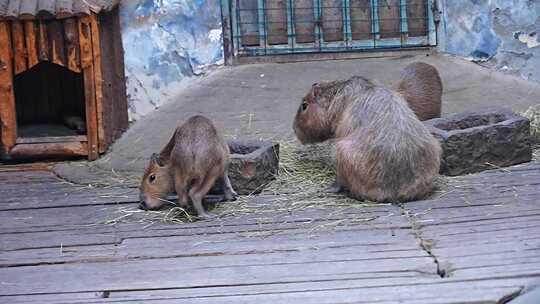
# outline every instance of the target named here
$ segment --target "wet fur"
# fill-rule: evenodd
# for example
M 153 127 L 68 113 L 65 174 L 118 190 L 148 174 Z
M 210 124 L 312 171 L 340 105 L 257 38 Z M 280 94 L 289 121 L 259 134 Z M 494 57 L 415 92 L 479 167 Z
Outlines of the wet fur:
M 418 119 L 401 95 L 393 91 L 377 85 L 362 77 L 354 77 L 346 80 L 315 84 L 304 98 L 298 110 L 293 127 L 297 136 L 302 143 L 315 143 L 334 138 L 336 146 L 336 181 L 339 186 L 347 189 L 352 197 L 380 202 L 400 202 L 423 198 L 432 191 L 432 184 L 439 171 L 441 149 L 438 142 Z
M 410 107 L 420 120 L 426 120 L 439 117 L 441 116 L 441 102 L 443 88 L 441 79 L 437 70 L 434 66 L 421 62 L 413 62 L 405 67 L 401 74 L 401 80 L 398 86 L 398 91 L 405 99 L 408 103 Z
M 236 194 L 230 184 L 227 173 L 229 161 L 229 148 L 220 132 L 216 129 L 210 120 L 202 116 L 193 116 L 182 125 L 178 127 L 168 143 L 159 154 L 153 156 L 143 178 L 141 185 L 141 198 L 149 209 L 156 209 L 164 205 L 163 199 L 172 192 L 177 192 L 179 199 L 179 203 L 182 207 L 186 207 L 190 198 L 199 216 L 208 217 L 201 204 L 202 199 L 218 179 L 222 181 L 224 185 L 226 199 L 231 200 Z M 151 182 L 149 178 L 153 173 L 156 177 L 155 182 Z

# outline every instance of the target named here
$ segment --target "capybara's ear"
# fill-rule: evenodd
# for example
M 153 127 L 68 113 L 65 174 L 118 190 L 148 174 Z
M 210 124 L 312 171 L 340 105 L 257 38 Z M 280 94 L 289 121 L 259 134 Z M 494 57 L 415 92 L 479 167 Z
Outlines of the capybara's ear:
M 322 89 L 320 84 L 318 83 L 314 83 L 312 86 L 312 91 L 314 96 L 320 96 L 322 92 Z
M 151 156 L 151 163 L 155 165 L 160 167 L 164 166 L 162 159 L 161 159 L 159 154 L 155 153 L 154 152 Z

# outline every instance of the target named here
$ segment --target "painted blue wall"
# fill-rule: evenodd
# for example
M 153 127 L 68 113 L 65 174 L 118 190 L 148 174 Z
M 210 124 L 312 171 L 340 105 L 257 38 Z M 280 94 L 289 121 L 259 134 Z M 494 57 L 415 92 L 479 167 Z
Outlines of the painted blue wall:
M 220 64 L 223 59 L 221 36 L 221 16 L 219 0 L 123 0 L 120 6 L 120 14 L 125 55 L 125 62 L 128 92 L 130 118 L 135 119 L 153 110 L 161 104 L 177 94 L 185 85 L 189 79 L 202 73 L 209 65 Z
M 439 0 L 439 6 L 443 13 L 441 28 L 439 32 L 440 50 L 478 61 L 484 61 L 486 65 L 496 69 L 515 74 L 529 80 L 540 81 L 540 0 Z

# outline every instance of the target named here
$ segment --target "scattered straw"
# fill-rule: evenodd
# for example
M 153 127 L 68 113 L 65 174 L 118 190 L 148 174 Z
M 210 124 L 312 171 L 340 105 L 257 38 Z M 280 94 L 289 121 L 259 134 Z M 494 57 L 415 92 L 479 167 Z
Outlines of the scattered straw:
M 524 112 L 521 114 L 526 117 L 530 120 L 530 128 L 531 134 L 538 144 L 539 142 L 540 144 L 540 104 L 538 104 L 530 107 Z

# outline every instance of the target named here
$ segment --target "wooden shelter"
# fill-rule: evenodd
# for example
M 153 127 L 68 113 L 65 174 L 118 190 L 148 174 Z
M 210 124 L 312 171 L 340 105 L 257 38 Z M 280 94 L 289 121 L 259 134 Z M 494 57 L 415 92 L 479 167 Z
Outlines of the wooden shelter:
M 119 1 L 91 0 L 0 0 L 0 159 L 85 156 L 90 160 L 96 159 L 127 127 L 128 123 L 123 54 L 117 5 Z

